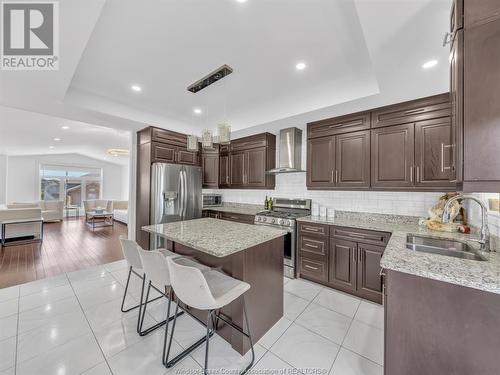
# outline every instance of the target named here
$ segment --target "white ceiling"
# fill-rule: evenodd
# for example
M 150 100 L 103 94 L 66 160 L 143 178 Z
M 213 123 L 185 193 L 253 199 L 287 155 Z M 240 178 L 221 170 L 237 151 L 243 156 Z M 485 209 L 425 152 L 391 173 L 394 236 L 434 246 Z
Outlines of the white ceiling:
M 79 153 L 96 159 L 105 160 L 112 163 L 123 165 L 128 165 L 129 156 L 112 156 L 106 153 L 109 148 L 117 148 L 130 149 L 130 135 L 128 131 L 93 125 L 89 124 L 26 111 L 3 107 L 0 107 L 0 154 L 15 155 L 28 155 L 61 154 Z M 60 138 L 59 142 L 53 139 Z M 63 126 L 69 128 L 63 130 Z
M 268 129 L 320 119 L 329 116 L 443 92 L 448 89 L 447 49 L 440 46 L 447 27 L 451 0 L 249 0 L 244 3 L 231 0 L 66 0 L 60 3 L 61 39 L 61 69 L 56 72 L 30 72 L 0 71 L 0 105 L 47 115 L 50 120 L 26 122 L 26 115 L 16 122 L 14 115 L 7 117 L 11 123 L 24 123 L 27 129 L 68 121 L 133 131 L 150 124 L 189 133 L 200 133 L 204 127 L 215 128 L 217 123 L 227 119 L 235 130 L 251 132 L 253 127 Z M 224 63 L 234 67 L 233 74 L 197 94 L 186 91 L 188 85 Z M 73 151 L 89 154 L 93 140 L 76 142 Z M 36 131 L 34 142 L 20 142 L 14 152 L 26 152 L 40 140 Z M 422 62 L 435 58 L 440 62 L 434 69 L 423 71 Z M 308 68 L 299 72 L 295 70 L 295 63 L 305 61 Z M 192 116 L 194 106 L 204 109 L 202 116 Z M 141 94 L 130 91 L 131 84 L 141 85 Z M 107 148 L 114 147 L 115 139 L 110 136 Z

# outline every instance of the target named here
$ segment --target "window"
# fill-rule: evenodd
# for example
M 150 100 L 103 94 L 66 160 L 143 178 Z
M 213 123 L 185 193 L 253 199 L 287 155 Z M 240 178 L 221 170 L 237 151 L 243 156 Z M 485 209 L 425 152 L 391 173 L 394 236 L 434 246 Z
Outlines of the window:
M 65 204 L 68 205 L 81 207 L 84 200 L 100 199 L 102 190 L 102 170 L 99 168 L 91 168 L 48 165 L 42 165 L 40 168 L 40 196 L 41 200 L 65 200 Z

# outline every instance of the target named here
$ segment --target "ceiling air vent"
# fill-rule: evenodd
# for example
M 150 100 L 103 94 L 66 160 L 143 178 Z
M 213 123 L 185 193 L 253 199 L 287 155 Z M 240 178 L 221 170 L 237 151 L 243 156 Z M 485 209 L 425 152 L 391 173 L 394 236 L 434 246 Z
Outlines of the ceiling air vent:
M 216 70 L 210 73 L 206 76 L 194 83 L 189 86 L 187 90 L 193 93 L 197 93 L 199 91 L 220 80 L 233 72 L 233 69 L 229 66 L 225 64 Z

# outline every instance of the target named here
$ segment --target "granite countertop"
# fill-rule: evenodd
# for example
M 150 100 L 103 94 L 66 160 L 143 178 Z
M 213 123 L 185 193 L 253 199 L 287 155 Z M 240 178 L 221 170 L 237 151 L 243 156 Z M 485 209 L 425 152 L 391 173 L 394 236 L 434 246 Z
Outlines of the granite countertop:
M 342 226 L 387 232 L 392 234 L 381 261 L 381 267 L 387 269 L 467 287 L 494 293 L 500 294 L 500 252 L 480 253 L 488 259 L 484 261 L 478 261 L 451 257 L 428 253 L 418 252 L 406 249 L 406 238 L 408 234 L 414 234 L 462 241 L 467 243 L 479 253 L 479 244 L 470 240 L 479 239 L 477 234 L 466 234 L 431 231 L 418 225 L 418 218 L 406 216 L 371 214 L 367 213 L 344 213 L 334 219 L 314 217 L 310 216 L 298 219 L 298 221 Z M 492 235 L 491 248 L 500 251 L 500 240 Z
M 250 215 L 255 216 L 259 212 L 263 211 L 264 209 L 262 205 L 244 204 L 235 203 L 227 202 L 223 202 L 223 206 L 217 207 L 206 207 L 202 210 L 208 210 L 215 211 L 232 213 L 237 214 Z
M 265 226 L 260 226 L 210 218 L 204 218 L 165 224 L 160 224 L 142 227 L 142 230 L 155 234 L 172 241 L 189 247 L 194 249 L 217 257 L 224 257 L 280 237 L 286 235 L 286 231 Z

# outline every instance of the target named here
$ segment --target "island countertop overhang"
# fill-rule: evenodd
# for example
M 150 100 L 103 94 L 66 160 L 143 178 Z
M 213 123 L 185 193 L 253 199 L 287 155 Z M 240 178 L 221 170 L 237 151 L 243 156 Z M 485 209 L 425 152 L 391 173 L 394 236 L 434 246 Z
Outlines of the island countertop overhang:
M 151 225 L 142 227 L 142 230 L 156 235 L 171 241 L 181 244 L 216 257 L 225 257 L 283 236 L 288 233 L 284 230 L 263 226 L 255 226 L 250 224 L 246 224 L 211 218 L 201 218 L 192 220 L 161 224 Z

